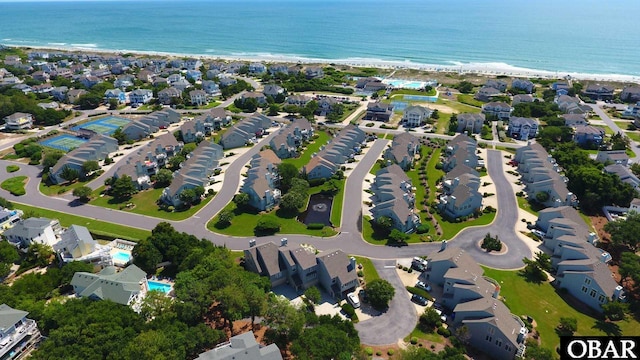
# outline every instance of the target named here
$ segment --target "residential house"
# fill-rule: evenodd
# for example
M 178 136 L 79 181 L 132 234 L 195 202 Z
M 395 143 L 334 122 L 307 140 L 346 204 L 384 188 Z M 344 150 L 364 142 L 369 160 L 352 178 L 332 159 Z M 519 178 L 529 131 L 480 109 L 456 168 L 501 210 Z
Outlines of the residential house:
M 131 91 L 129 95 L 129 100 L 131 104 L 146 104 L 150 102 L 153 98 L 153 93 L 151 90 L 147 89 L 137 89 L 132 91 Z
M 158 101 L 162 103 L 163 104 L 168 105 L 172 104 L 175 100 L 173 99 L 180 99 L 182 96 L 182 91 L 175 87 L 170 87 L 162 90 L 158 92 Z
M 441 196 L 440 198 L 439 207 L 440 211 L 446 216 L 452 219 L 455 219 L 471 215 L 481 210 L 482 206 L 482 195 L 476 190 L 466 185 L 460 184 L 455 187 L 455 188 L 450 194 Z
M 564 82 L 554 82 L 551 87 L 552 90 L 556 91 L 557 96 L 558 95 L 567 95 L 569 91 L 571 88 L 568 83 Z
M 59 241 L 57 235 L 61 231 L 61 227 L 58 221 L 46 218 L 36 217 L 19 220 L 13 227 L 12 227 L 4 231 L 3 235 L 9 243 L 20 248 L 24 249 L 28 248 L 31 244 L 42 244 L 52 246 Z
M 587 114 L 591 109 L 586 105 L 581 105 L 580 99 L 571 96 L 565 95 L 559 95 L 553 100 L 558 106 L 561 111 L 566 114 Z
M 374 102 L 370 102 L 367 106 L 367 110 L 363 120 L 368 120 L 388 122 L 393 114 L 393 105 L 378 101 Z
M 206 80 L 202 82 L 202 89 L 210 96 L 216 96 L 221 94 L 220 88 L 219 88 L 218 84 L 213 81 L 209 80 Z
M 118 76 L 114 82 L 114 87 L 120 89 L 126 89 L 126 88 L 134 86 L 134 79 L 133 75 L 120 75 L 122 76 Z
M 631 185 L 635 188 L 638 188 L 640 185 L 640 180 L 637 176 L 633 174 L 629 168 L 621 164 L 612 164 L 604 167 L 604 171 L 609 174 L 614 174 L 618 176 L 622 182 L 627 183 Z
M 372 189 L 374 194 L 373 199 L 374 206 L 371 210 L 374 219 L 376 220 L 382 217 L 387 217 L 391 219 L 393 224 L 393 228 L 408 233 L 415 231 L 416 227 L 420 225 L 420 218 L 415 212 L 415 196 L 411 181 L 401 168 L 396 164 L 392 164 L 378 171 Z
M 618 285 L 607 265 L 611 258 L 610 254 L 594 246 L 598 236 L 590 231 L 587 225 L 574 208 L 566 206 L 554 208 L 548 208 L 540 211 L 536 225 L 544 234 L 542 244 L 552 252 L 551 262 L 555 275 L 554 285 L 559 288 L 566 289 L 568 293 L 597 311 L 602 311 L 601 305 L 611 301 L 617 301 L 623 296 L 622 287 Z
M 490 102 L 483 105 L 482 108 L 482 113 L 488 116 L 497 117 L 498 119 L 505 120 L 509 118 L 513 109 L 509 104 L 502 102 Z
M 314 156 L 310 160 L 303 168 L 303 173 L 306 174 L 309 180 L 321 178 L 328 178 L 335 174 L 339 167 L 360 152 L 360 148 L 366 139 L 366 134 L 357 126 L 350 124 L 342 129 L 335 137 Z
M 44 83 L 44 82 L 48 82 L 50 78 L 50 75 L 47 73 L 43 71 L 37 71 L 33 73 L 32 72 L 31 76 L 33 79 Z
M 233 85 L 237 83 L 237 81 L 235 78 L 229 77 L 220 77 L 219 80 L 219 86 L 222 88 Z
M 278 85 L 272 84 L 266 84 L 265 86 L 264 84 L 263 94 L 266 96 L 270 96 L 275 99 L 277 95 L 284 95 L 285 89 Z
M 226 63 L 219 61 L 215 61 L 209 64 L 209 69 L 213 70 L 217 70 L 221 72 L 226 71 L 227 65 Z
M 93 70 L 90 72 L 91 76 L 93 76 L 99 79 L 101 81 L 100 82 L 104 79 L 112 75 L 109 69 L 107 68 L 103 68 L 105 69 L 99 69 Z
M 126 101 L 126 93 L 119 89 L 109 89 L 105 91 L 104 96 L 105 102 L 110 103 L 108 102 L 112 99 L 116 100 L 119 104 L 124 104 Z
M 369 93 L 373 93 L 381 90 L 385 90 L 388 86 L 387 84 L 383 83 L 380 79 L 372 77 L 365 78 L 361 78 L 357 80 L 356 87 L 358 89 L 362 89 L 363 92 Z
M 265 65 L 261 63 L 253 62 L 255 63 L 250 63 L 248 66 L 249 73 L 254 74 L 261 74 L 265 73 L 267 69 Z
M 512 105 L 514 106 L 521 103 L 530 103 L 534 102 L 534 97 L 530 94 L 517 94 L 512 97 Z
M 152 84 L 154 87 L 167 86 L 169 85 L 169 83 L 165 77 L 157 76 L 159 77 L 155 77 L 152 83 Z
M 12 210 L 5 208 L 0 207 L 0 235 L 5 230 L 11 227 L 20 220 L 23 215 L 23 210 Z
M 33 88 L 30 86 L 26 84 L 22 83 L 18 84 L 17 84 L 11 87 L 12 89 L 16 89 L 21 91 L 25 94 L 27 94 L 33 92 Z
M 102 160 L 110 154 L 118 150 L 118 143 L 116 139 L 100 134 L 95 134 L 88 141 L 67 153 L 49 170 L 49 180 L 55 184 L 61 184 L 67 181 L 61 177 L 65 167 L 78 171 L 82 176 L 82 166 L 85 162 Z
M 189 92 L 190 100 L 191 104 L 194 105 L 199 105 L 197 106 L 205 105 L 208 103 L 207 98 L 207 93 L 203 90 L 193 90 Z
M 291 95 L 287 97 L 286 101 L 287 105 L 292 105 L 300 107 L 304 107 L 307 103 L 311 101 L 311 98 L 307 96 L 303 95 Z
M 118 273 L 116 266 L 107 266 L 96 274 L 85 272 L 76 272 L 71 280 L 71 284 L 77 297 L 86 297 L 95 300 L 109 300 L 119 304 L 128 306 L 133 305 L 143 299 L 148 291 L 147 274 L 135 265 L 130 265 Z
M 640 213 L 640 200 L 639 198 L 635 198 L 630 202 L 629 212 L 634 211 L 637 213 Z
M 450 327 L 454 330 L 465 325 L 469 336 L 469 345 L 487 354 L 493 359 L 500 359 L 511 360 L 518 356 L 524 356 L 525 347 L 525 341 L 528 331 L 523 321 L 518 316 L 511 314 L 508 308 L 499 298 L 500 284 L 496 281 L 483 275 L 483 269 L 464 250 L 454 247 L 448 247 L 445 240 L 440 251 L 429 255 L 427 268 L 424 272 L 431 283 L 442 287 L 443 295 L 440 301 L 447 308 L 453 311 L 454 315 Z
M 303 290 L 315 285 L 320 284 L 328 293 L 337 298 L 342 299 L 349 292 L 353 291 L 358 286 L 356 262 L 354 258 L 350 258 L 340 250 L 330 250 L 316 254 L 308 248 L 287 246 L 286 239 L 282 239 L 280 248 L 271 242 L 256 246 L 252 246 L 244 251 L 245 259 L 245 265 L 248 270 L 269 278 L 273 287 L 287 283 L 297 290 Z
M 526 91 L 529 94 L 533 93 L 535 87 L 534 83 L 529 80 L 525 79 L 514 79 L 512 82 L 512 88 L 514 89 Z
M 421 145 L 419 139 L 410 133 L 406 132 L 394 136 L 391 146 L 385 150 L 383 155 L 384 159 L 391 163 L 398 164 L 403 170 L 407 171 L 413 166 L 416 155 L 420 154 Z
M 419 127 L 426 123 L 431 116 L 433 112 L 430 108 L 416 105 L 406 107 L 403 112 L 402 121 L 405 127 Z
M 276 344 L 271 344 L 265 347 L 257 342 L 253 332 L 250 331 L 245 333 L 231 337 L 229 341 L 218 345 L 213 349 L 200 354 L 195 360 L 281 360 L 283 359 L 279 349 Z
M 182 164 L 169 187 L 165 188 L 161 197 L 161 200 L 170 205 L 177 207 L 181 206 L 180 193 L 185 190 L 207 185 L 210 177 L 213 173 L 218 164 L 218 162 L 224 156 L 222 147 L 214 143 L 207 141 L 202 141 L 187 160 Z
M 505 81 L 493 79 L 489 79 L 485 82 L 484 87 L 491 87 L 496 89 L 500 91 L 501 92 L 505 92 L 507 88 L 507 84 Z
M 46 102 L 38 103 L 37 106 L 43 109 L 57 109 L 60 107 L 59 103 L 58 103 L 54 101 L 50 102 Z
M 625 150 L 614 150 L 610 151 L 598 151 L 596 157 L 596 161 L 604 164 L 608 163 L 621 164 L 625 166 L 629 166 L 629 156 L 627 155 Z
M 180 152 L 184 143 L 178 142 L 172 133 L 166 133 L 155 138 L 144 146 L 139 148 L 136 152 L 130 153 L 122 165 L 118 166 L 112 176 L 116 179 L 125 175 L 129 176 L 135 187 L 140 190 L 144 190 L 152 186 L 151 177 L 161 168 L 165 167 L 169 158 L 174 156 Z
M 92 235 L 86 227 L 76 225 L 72 225 L 60 234 L 60 241 L 53 245 L 53 249 L 60 260 L 65 263 L 76 261 L 81 261 L 95 264 L 103 266 L 113 265 L 113 260 L 110 252 L 111 248 L 108 246 L 103 246 L 93 239 Z
M 184 68 L 186 68 L 188 70 L 198 70 L 203 64 L 203 62 L 199 59 L 188 59 L 184 61 Z
M 537 119 L 520 117 L 514 117 L 512 116 L 509 118 L 508 135 L 514 138 L 521 140 L 527 140 L 533 138 L 537 136 L 539 123 Z
M 202 81 L 202 75 L 201 71 L 197 70 L 187 70 L 186 75 L 186 79 L 189 80 L 198 81 Z
M 317 100 L 318 108 L 316 111 L 316 115 L 325 116 L 332 110 L 334 105 L 338 103 L 338 102 L 335 98 L 327 96 L 323 96 L 325 97 L 322 97 Z
M 51 90 L 50 94 L 57 100 L 59 101 L 63 101 L 67 99 L 67 92 L 69 91 L 68 87 L 64 86 L 59 86 L 61 87 L 55 87 Z
M 209 79 L 214 79 L 220 76 L 221 74 L 222 73 L 218 70 L 212 69 L 208 70 L 207 70 L 206 74 L 206 78 Z
M 628 102 L 635 102 L 633 103 L 640 101 L 640 86 L 625 86 L 620 95 L 620 99 L 623 101 Z
M 62 67 L 64 68 L 58 68 L 55 70 L 51 72 L 52 77 L 59 78 L 57 77 L 70 79 L 73 77 L 73 73 L 70 68 L 66 68 Z
M 241 69 L 247 67 L 247 66 L 245 63 L 241 62 L 233 62 L 226 65 L 226 72 L 232 74 L 238 73 L 240 70 Z
M 30 357 L 33 350 L 41 340 L 41 335 L 35 320 L 27 319 L 28 312 L 12 308 L 4 303 L 0 307 L 0 358 L 18 360 Z
M 486 86 L 483 86 L 483 87 L 479 89 L 477 93 L 475 94 L 474 99 L 485 102 L 489 102 L 494 97 L 502 94 L 503 93 L 499 90 L 495 88 Z
M 32 92 L 38 94 L 46 94 L 50 93 L 53 89 L 53 86 L 49 83 L 44 83 L 46 84 L 34 85 L 32 88 Z
M 280 130 L 277 135 L 270 140 L 270 147 L 280 159 L 295 157 L 298 155 L 297 149 L 306 141 L 308 141 L 312 138 L 314 131 L 308 120 L 304 119 L 295 119 L 286 127 Z
M 228 129 L 222 136 L 220 142 L 224 149 L 230 149 L 244 146 L 255 137 L 261 135 L 265 129 L 268 129 L 271 125 L 271 120 L 267 117 L 258 113 L 253 114 L 253 115 L 238 122 Z
M 314 66 L 310 66 L 310 67 L 305 68 L 305 77 L 306 75 L 307 79 L 321 78 L 325 75 L 321 67 Z
M 281 161 L 278 157 L 271 149 L 261 151 L 261 152 L 253 156 L 250 162 L 250 168 L 247 172 L 247 176 L 242 187 L 241 192 L 249 195 L 250 200 L 249 204 L 256 209 L 260 211 L 267 211 L 273 209 L 279 202 L 281 193 L 277 186 L 279 186 L 279 178 L 277 166 Z
M 3 118 L 5 124 L 5 128 L 10 131 L 22 130 L 31 129 L 33 126 L 33 116 L 29 113 L 25 113 L 17 112 Z
M 266 98 L 264 94 L 263 93 L 255 92 L 246 92 L 241 95 L 241 99 L 243 103 L 244 102 L 249 99 L 255 99 L 259 105 L 266 104 Z
M 597 127 L 586 125 L 581 126 L 576 126 L 574 134 L 574 141 L 578 144 L 582 146 L 599 146 L 603 141 L 605 133 L 604 129 Z
M 99 78 L 95 76 L 84 76 L 86 77 L 82 77 L 80 81 L 85 87 L 90 88 L 102 82 L 103 81 Z
M 182 139 L 183 143 L 190 143 L 197 142 L 203 139 L 206 132 L 205 127 L 205 123 L 200 119 L 195 119 L 190 121 L 185 121 L 180 127 L 180 132 Z
M 458 165 L 464 164 L 474 169 L 479 166 L 478 157 L 476 153 L 477 149 L 477 143 L 475 140 L 464 134 L 459 134 L 447 143 L 444 153 L 443 170 L 446 172 L 450 171 Z
M 457 116 L 457 132 L 464 133 L 472 134 L 476 133 L 480 133 L 484 124 L 485 120 L 485 115 L 481 113 L 462 113 Z
M 638 101 L 638 102 L 634 104 L 630 104 L 623 112 L 623 116 L 627 116 L 634 117 L 634 125 L 638 128 L 637 119 L 640 115 L 640 101 Z
M 613 98 L 613 94 L 615 89 L 613 86 L 607 85 L 593 84 L 589 84 L 583 92 L 587 96 L 594 100 L 610 100 Z
M 232 119 L 231 115 L 229 115 L 225 109 L 220 107 L 217 107 L 206 113 L 203 115 L 206 116 L 205 127 L 209 126 L 213 129 L 220 129 L 224 126 L 231 124 Z
M 271 75 L 275 75 L 279 73 L 286 74 L 288 74 L 288 65 L 284 64 L 272 64 L 274 65 L 270 65 L 268 70 Z
M 584 126 L 589 125 L 589 123 L 585 116 L 582 114 L 563 114 L 562 117 L 564 119 L 565 125 L 569 127 L 576 128 L 580 126 Z
M 461 173 L 463 169 L 471 169 L 463 165 L 459 165 L 448 173 L 444 175 L 444 181 L 442 182 L 443 188 L 443 193 L 446 195 L 451 195 L 455 190 L 457 186 L 462 185 L 469 187 L 472 191 L 478 191 L 480 186 L 480 178 L 475 170 L 468 173 Z M 459 169 L 461 167 L 465 168 Z
M 175 88 L 181 92 L 182 92 L 189 88 L 193 87 L 191 83 L 187 80 L 183 78 L 178 79 L 180 80 L 170 83 L 171 88 Z
M 539 193 L 547 193 L 547 200 L 542 203 L 546 206 L 555 207 L 567 205 L 572 206 L 577 205 L 578 201 L 576 196 L 567 189 L 566 183 L 567 179 L 563 176 L 559 174 L 560 169 L 553 158 L 546 151 L 541 145 L 537 144 L 531 144 L 516 150 L 516 154 L 514 158 L 518 165 L 518 171 L 522 176 L 522 180 L 525 185 L 525 190 L 530 199 L 539 198 Z

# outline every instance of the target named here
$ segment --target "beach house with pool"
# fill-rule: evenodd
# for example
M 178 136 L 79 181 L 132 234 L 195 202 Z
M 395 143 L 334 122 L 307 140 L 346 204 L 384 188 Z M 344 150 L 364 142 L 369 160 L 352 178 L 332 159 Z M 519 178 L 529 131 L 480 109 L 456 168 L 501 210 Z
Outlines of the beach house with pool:
M 68 181 L 61 177 L 65 167 L 78 171 L 81 177 L 85 177 L 82 173 L 82 165 L 88 161 L 97 161 L 102 160 L 111 153 L 118 151 L 118 143 L 116 139 L 104 135 L 94 134 L 89 140 L 73 150 L 64 155 L 49 171 L 49 181 L 54 184 L 60 184 Z
M 18 360 L 30 357 L 31 352 L 42 338 L 36 322 L 27 318 L 28 312 L 12 308 L 5 304 L 0 304 L 0 359 L 7 359 Z
M 77 297 L 85 297 L 96 300 L 110 300 L 118 304 L 130 306 L 143 299 L 149 289 L 147 282 L 147 274 L 135 265 L 130 265 L 118 273 L 116 266 L 108 266 L 103 269 L 97 274 L 85 272 L 76 272 L 73 277 L 70 283 Z

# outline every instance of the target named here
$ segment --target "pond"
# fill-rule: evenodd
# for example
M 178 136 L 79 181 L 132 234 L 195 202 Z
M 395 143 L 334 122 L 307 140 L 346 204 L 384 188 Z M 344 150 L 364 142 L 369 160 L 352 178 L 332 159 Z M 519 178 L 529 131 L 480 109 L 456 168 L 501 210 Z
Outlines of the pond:
M 333 197 L 321 194 L 312 194 L 310 198 L 308 206 L 306 210 L 298 216 L 298 220 L 307 225 L 313 223 L 321 223 L 327 226 L 332 226 L 330 219 Z

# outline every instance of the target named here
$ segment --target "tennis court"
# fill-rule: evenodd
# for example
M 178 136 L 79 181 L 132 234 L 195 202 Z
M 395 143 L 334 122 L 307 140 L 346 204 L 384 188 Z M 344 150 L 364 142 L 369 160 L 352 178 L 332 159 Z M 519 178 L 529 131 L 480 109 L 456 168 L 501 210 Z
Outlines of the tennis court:
M 107 117 L 90 121 L 72 128 L 72 130 L 78 131 L 80 129 L 85 129 L 93 131 L 100 134 L 106 135 L 110 135 L 114 133 L 116 129 L 129 123 L 131 120 L 123 118 L 112 116 Z
M 68 152 L 78 147 L 88 140 L 84 139 L 70 135 L 65 134 L 40 141 L 40 144 L 47 147 L 56 149 Z

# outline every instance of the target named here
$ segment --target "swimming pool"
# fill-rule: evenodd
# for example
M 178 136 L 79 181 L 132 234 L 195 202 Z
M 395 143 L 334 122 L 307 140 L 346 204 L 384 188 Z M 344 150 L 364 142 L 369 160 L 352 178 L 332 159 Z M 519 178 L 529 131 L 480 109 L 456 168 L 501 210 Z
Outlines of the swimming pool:
M 171 291 L 171 285 L 169 284 L 164 283 L 155 281 L 147 281 L 149 291 L 154 291 L 152 290 L 159 291 L 165 293 L 167 293 Z
M 426 86 L 426 82 L 420 81 L 415 81 L 396 79 L 386 79 L 382 82 L 396 88 L 413 89 L 418 90 L 423 88 Z
M 116 252 L 116 253 L 112 255 L 112 259 L 116 262 L 123 263 L 128 263 L 131 259 L 131 254 L 126 252 Z

